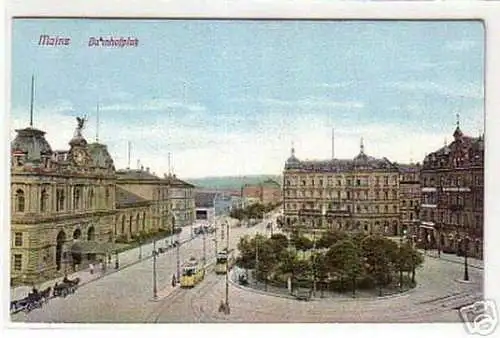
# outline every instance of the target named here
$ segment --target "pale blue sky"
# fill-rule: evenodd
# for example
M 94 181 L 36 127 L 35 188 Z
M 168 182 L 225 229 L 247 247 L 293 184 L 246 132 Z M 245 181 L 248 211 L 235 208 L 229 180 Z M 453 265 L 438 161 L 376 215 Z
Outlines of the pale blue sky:
M 126 166 L 126 140 L 132 141 L 132 167 L 137 159 L 157 173 L 167 172 L 167 152 L 173 152 L 173 166 L 180 177 L 191 177 L 248 174 L 280 174 L 293 140 L 299 158 L 328 158 L 331 153 L 331 128 L 335 127 L 336 157 L 351 158 L 359 151 L 359 137 L 364 137 L 367 154 L 406 163 L 411 158 L 421 161 L 426 153 L 441 147 L 446 136 L 450 142 L 455 123 L 455 113 L 460 112 L 463 131 L 474 136 L 483 131 L 484 30 L 481 22 L 265 21 L 70 20 L 24 20 L 15 20 L 13 27 L 12 84 L 12 129 L 28 125 L 31 73 L 36 75 L 35 127 L 48 131 L 47 138 L 54 149 L 66 148 L 75 126 L 74 116 L 87 113 L 90 118 L 85 133 L 88 140 L 95 138 L 95 105 L 100 104 L 100 140 L 108 145 L 118 167 Z M 136 37 L 139 41 L 139 47 L 120 48 L 88 47 L 88 39 L 93 36 Z M 41 34 L 71 37 L 71 46 L 47 47 L 37 45 Z

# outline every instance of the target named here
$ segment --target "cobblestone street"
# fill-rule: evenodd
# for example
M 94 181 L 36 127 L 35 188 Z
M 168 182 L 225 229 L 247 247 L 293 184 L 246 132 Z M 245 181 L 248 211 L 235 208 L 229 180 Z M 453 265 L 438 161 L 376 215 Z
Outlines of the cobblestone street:
M 141 262 L 137 262 L 138 251 L 135 249 L 123 254 L 121 270 L 115 273 L 110 272 L 104 277 L 98 274 L 91 275 L 85 271 L 79 272 L 84 284 L 76 293 L 66 298 L 51 299 L 48 304 L 27 314 L 19 313 L 12 316 L 12 321 L 81 323 L 172 322 L 184 323 L 211 322 L 361 322 L 456 322 L 460 320 L 456 308 L 469 304 L 482 298 L 483 272 L 480 261 L 470 259 L 469 273 L 471 282 L 463 283 L 463 258 L 444 255 L 439 258 L 432 252 L 426 253 L 424 266 L 417 271 L 417 287 L 400 295 L 380 298 L 360 298 L 354 299 L 350 297 L 322 298 L 318 296 L 309 302 L 301 302 L 285 295 L 277 295 L 242 287 L 231 281 L 229 288 L 229 299 L 231 314 L 227 316 L 218 312 L 219 302 L 225 298 L 225 277 L 214 273 L 212 268 L 208 268 L 205 280 L 195 288 L 186 290 L 171 286 L 171 276 L 176 272 L 176 258 L 175 249 L 160 255 L 157 260 L 158 282 L 158 299 L 153 302 L 152 275 L 152 258 L 144 258 Z M 185 242 L 180 249 L 181 263 L 190 256 L 203 257 L 203 237 L 199 236 L 188 242 L 190 232 L 186 230 L 181 238 Z M 230 247 L 235 248 L 239 238 L 245 234 L 266 233 L 264 223 L 251 228 L 241 227 L 231 227 Z M 213 263 L 215 254 L 213 235 L 206 237 L 207 263 Z M 144 246 L 143 253 L 150 253 L 152 247 Z M 131 266 L 125 268 L 129 261 Z

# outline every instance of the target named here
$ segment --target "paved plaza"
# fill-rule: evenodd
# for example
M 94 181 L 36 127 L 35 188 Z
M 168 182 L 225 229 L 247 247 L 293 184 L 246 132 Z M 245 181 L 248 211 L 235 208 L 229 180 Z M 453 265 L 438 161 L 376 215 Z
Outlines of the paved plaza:
M 438 258 L 436 253 L 427 251 L 424 266 L 417 271 L 417 287 L 403 294 L 384 298 L 360 299 L 344 298 L 315 298 L 308 302 L 298 301 L 292 298 L 265 293 L 231 283 L 229 287 L 229 301 L 232 311 L 228 316 L 218 312 L 219 303 L 225 298 L 225 276 L 215 274 L 209 267 L 204 282 L 192 289 L 183 289 L 171 287 L 171 277 L 176 271 L 176 253 L 175 248 L 159 256 L 157 260 L 158 300 L 153 300 L 152 258 L 148 258 L 121 270 L 91 281 L 80 287 L 76 293 L 66 298 L 51 299 L 42 309 L 37 309 L 27 314 L 19 313 L 12 316 L 12 321 L 31 322 L 86 323 L 125 323 L 129 322 L 166 323 L 253 322 L 257 323 L 272 322 L 325 322 L 329 323 L 354 322 L 396 322 L 400 323 L 423 322 L 460 322 L 457 308 L 471 303 L 482 298 L 483 274 L 481 261 L 469 259 L 469 269 L 470 283 L 463 282 L 463 258 L 445 254 Z M 180 249 L 181 262 L 192 256 L 202 259 L 203 253 L 203 238 L 199 236 L 184 243 Z M 254 227 L 231 227 L 230 247 L 235 248 L 240 237 L 246 234 L 266 233 L 265 222 Z M 206 237 L 205 242 L 208 263 L 215 261 L 214 234 Z M 122 257 L 124 263 L 129 254 L 131 262 L 138 251 L 132 250 Z

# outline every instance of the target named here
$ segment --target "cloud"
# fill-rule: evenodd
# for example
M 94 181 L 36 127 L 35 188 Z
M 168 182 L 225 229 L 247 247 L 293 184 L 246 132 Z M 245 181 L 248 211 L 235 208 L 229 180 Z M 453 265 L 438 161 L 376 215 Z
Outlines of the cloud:
M 477 41 L 471 40 L 460 40 L 456 41 L 450 41 L 446 43 L 445 48 L 451 51 L 466 51 L 474 48 L 478 45 Z
M 352 81 L 344 81 L 346 82 L 328 83 L 322 83 L 315 85 L 315 87 L 320 88 L 336 89 L 341 88 L 346 88 L 351 86 L 355 83 Z
M 387 87 L 403 91 L 428 93 L 451 97 L 460 97 L 476 99 L 484 99 L 484 89 L 483 84 L 479 85 L 472 83 L 458 83 L 454 85 L 437 83 L 432 81 L 410 81 L 406 82 L 389 82 L 384 85 Z
M 132 141 L 131 155 L 133 168 L 137 160 L 157 174 L 168 172 L 168 153 L 172 152 L 172 165 L 177 175 L 182 178 L 191 178 L 209 176 L 266 174 L 278 174 L 282 172 L 285 161 L 290 155 L 291 142 L 294 142 L 297 156 L 301 159 L 328 159 L 331 155 L 331 124 L 325 123 L 325 118 L 313 110 L 290 118 L 285 112 L 270 111 L 262 117 L 256 129 L 238 130 L 228 127 L 216 128 L 212 125 L 201 124 L 194 127 L 173 116 L 171 119 L 141 120 L 134 124 L 127 120 L 113 119 L 103 113 L 100 128 L 100 142 L 107 144 L 117 168 L 127 167 L 127 142 Z M 382 123 L 360 124 L 353 120 L 344 120 L 335 122 L 335 152 L 337 158 L 353 158 L 359 151 L 360 137 L 364 138 L 365 150 L 369 155 L 377 157 L 386 157 L 393 161 L 407 162 L 411 159 L 421 161 L 426 154 L 441 147 L 446 136 L 450 141 L 454 126 L 437 126 L 431 130 L 425 130 L 424 127 L 392 123 Z M 76 124 L 74 117 L 70 116 L 65 109 L 72 109 L 69 103 L 60 102 L 65 108 L 53 106 L 36 109 L 35 126 L 47 132 L 46 137 L 53 149 L 68 149 Z M 27 126 L 26 109 L 13 111 L 11 123 L 12 139 L 15 134 L 14 129 Z M 462 129 L 474 135 L 482 123 L 481 113 L 471 111 L 469 115 L 478 117 L 461 123 Z M 95 120 L 91 117 L 83 133 L 90 143 L 95 139 Z M 218 124 L 225 119 L 239 120 L 241 116 L 227 115 L 221 121 L 213 122 Z
M 273 106 L 287 106 L 299 108 L 319 108 L 323 107 L 328 108 L 355 109 L 360 109 L 364 107 L 364 103 L 357 101 L 335 101 L 330 99 L 326 99 L 317 97 L 309 97 L 304 99 L 294 100 L 282 100 L 270 98 L 265 98 L 258 100 L 261 102 L 268 105 Z
M 206 107 L 196 104 L 190 104 L 184 103 L 169 99 L 159 98 L 156 98 L 148 100 L 141 100 L 143 101 L 108 105 L 100 107 L 100 111 L 133 111 L 137 112 L 146 111 L 157 111 L 173 109 L 179 109 L 186 110 L 194 112 L 202 112 L 206 110 Z

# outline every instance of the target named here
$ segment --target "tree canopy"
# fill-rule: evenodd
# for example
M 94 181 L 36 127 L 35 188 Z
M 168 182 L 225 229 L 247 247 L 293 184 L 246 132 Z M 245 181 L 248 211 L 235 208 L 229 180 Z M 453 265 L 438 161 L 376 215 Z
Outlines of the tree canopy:
M 350 281 L 354 294 L 356 287 L 356 280 L 363 278 L 368 278 L 376 282 L 380 289 L 389 283 L 394 274 L 405 272 L 414 274 L 416 269 L 423 264 L 423 256 L 408 243 L 399 243 L 388 238 L 374 235 L 367 235 L 363 236 L 337 231 L 332 231 L 323 235 L 316 243 L 317 250 L 311 251 L 314 246 L 313 241 L 308 237 L 292 231 L 289 238 L 283 234 L 275 234 L 268 238 L 262 235 L 257 235 L 253 237 L 246 236 L 240 239 L 238 246 L 239 254 L 237 264 L 241 267 L 249 269 L 257 269 L 257 278 L 267 278 L 271 275 L 280 275 L 302 279 L 306 278 L 324 281 L 337 279 Z M 305 252 L 309 251 L 311 255 L 300 255 L 293 248 Z

